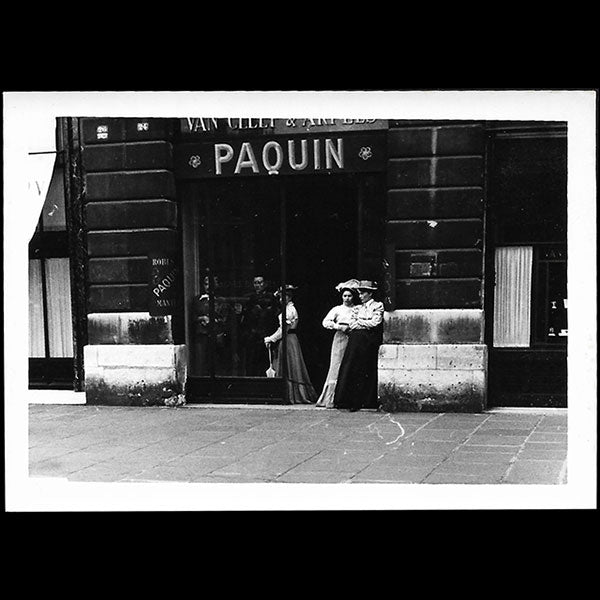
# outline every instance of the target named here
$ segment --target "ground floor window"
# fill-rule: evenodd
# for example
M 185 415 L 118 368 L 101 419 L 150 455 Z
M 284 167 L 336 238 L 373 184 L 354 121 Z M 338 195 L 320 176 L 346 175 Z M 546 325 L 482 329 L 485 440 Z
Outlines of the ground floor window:
M 274 294 L 282 283 L 280 216 L 281 209 L 278 195 L 260 182 L 240 185 L 236 181 L 211 186 L 199 185 L 189 187 L 185 192 L 186 212 L 186 252 L 188 260 L 186 295 L 189 347 L 189 371 L 192 376 L 225 376 L 266 377 L 271 362 L 264 341 L 265 336 L 274 333 L 278 325 L 279 302 Z
M 551 244 L 537 247 L 535 254 L 535 283 L 538 294 L 535 303 L 534 301 L 536 318 L 533 333 L 533 344 L 542 344 L 566 345 L 568 334 L 567 314 L 568 310 L 567 285 L 567 270 L 566 245 L 561 245 Z
M 562 245 L 548 244 L 539 244 L 535 246 L 522 246 L 500 247 L 495 249 L 494 327 L 493 332 L 493 346 L 497 348 L 521 347 L 526 348 L 552 344 L 566 344 L 568 335 L 567 314 L 568 307 L 567 288 L 567 271 L 566 250 Z
M 62 157 L 57 155 L 50 183 L 40 217 L 29 245 L 29 387 L 72 387 L 74 379 L 74 338 L 72 314 L 71 263 L 69 252 Z

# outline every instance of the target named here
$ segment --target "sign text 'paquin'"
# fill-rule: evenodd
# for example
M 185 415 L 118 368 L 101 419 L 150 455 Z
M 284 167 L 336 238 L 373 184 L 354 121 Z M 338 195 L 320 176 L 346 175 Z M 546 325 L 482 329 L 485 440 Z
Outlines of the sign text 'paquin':
M 298 171 L 305 170 L 309 165 L 316 170 L 323 168 L 330 169 L 344 169 L 344 163 L 343 142 L 342 138 L 333 139 L 327 138 L 323 139 L 312 139 L 309 150 L 309 140 L 288 140 L 282 143 L 274 140 L 268 141 L 258 148 L 258 158 L 251 142 L 243 142 L 236 157 L 236 153 L 233 146 L 227 143 L 214 144 L 214 165 L 216 175 L 222 175 L 225 164 L 235 161 L 234 174 L 241 174 L 244 169 L 251 169 L 254 174 L 259 174 L 262 168 L 270 175 L 277 175 L 282 169 L 284 162 L 293 170 Z
M 175 170 L 178 177 L 186 178 L 230 177 L 234 176 L 283 175 L 383 170 L 385 162 L 385 145 L 381 136 L 355 136 L 331 136 L 280 138 L 258 138 L 250 140 L 231 140 L 212 143 L 181 144 L 176 150 L 175 159 Z
M 151 316 L 171 314 L 178 306 L 178 269 L 174 258 L 165 256 L 154 255 L 148 257 L 150 270 L 150 276 L 148 288 L 149 294 L 149 312 Z

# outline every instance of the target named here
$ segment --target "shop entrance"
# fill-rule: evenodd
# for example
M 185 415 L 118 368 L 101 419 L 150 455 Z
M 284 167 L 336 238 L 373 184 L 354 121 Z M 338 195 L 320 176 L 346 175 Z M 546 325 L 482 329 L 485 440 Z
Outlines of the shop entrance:
M 286 403 L 282 376 L 268 377 L 269 354 L 261 339 L 276 332 L 281 305 L 272 293 L 286 283 L 296 287 L 294 303 L 299 314 L 297 334 L 313 386 L 320 392 L 328 370 L 332 333 L 322 327 L 322 321 L 329 309 L 341 301 L 334 285 L 351 277 L 378 277 L 378 273 L 365 273 L 374 259 L 369 253 L 382 237 L 370 224 L 375 221 L 364 217 L 364 213 L 378 212 L 366 204 L 376 188 L 374 175 L 325 175 L 310 177 L 248 178 L 187 182 L 182 183 L 180 189 L 183 210 L 186 322 L 188 357 L 188 402 L 229 402 Z M 381 205 L 385 195 L 378 194 L 378 200 Z

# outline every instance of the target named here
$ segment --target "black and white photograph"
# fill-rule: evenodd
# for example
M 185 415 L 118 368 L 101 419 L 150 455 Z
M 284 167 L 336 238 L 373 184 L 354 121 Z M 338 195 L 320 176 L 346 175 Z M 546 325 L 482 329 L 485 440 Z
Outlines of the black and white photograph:
M 404 510 L 596 508 L 596 131 L 597 89 L 501 90 L 4 92 L 4 257 L 6 511 L 91 511 Z

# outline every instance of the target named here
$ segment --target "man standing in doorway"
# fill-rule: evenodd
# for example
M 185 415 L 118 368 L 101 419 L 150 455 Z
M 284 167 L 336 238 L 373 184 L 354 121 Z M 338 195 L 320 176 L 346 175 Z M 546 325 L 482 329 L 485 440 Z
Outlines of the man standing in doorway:
M 254 293 L 250 294 L 243 308 L 240 322 L 242 341 L 245 351 L 245 367 L 247 376 L 265 376 L 269 365 L 268 355 L 264 343 L 264 337 L 276 329 L 278 325 L 277 314 L 277 301 L 272 293 L 268 289 L 264 276 L 258 274 L 253 280 Z
M 230 331 L 230 309 L 226 299 L 217 294 L 220 286 L 219 279 L 215 276 L 213 280 L 214 288 L 214 321 L 211 329 L 211 323 L 209 289 L 209 279 L 207 275 L 203 281 L 203 293 L 193 298 L 192 303 L 192 314 L 194 325 L 194 351 L 192 357 L 192 374 L 198 376 L 207 376 L 211 375 L 209 358 L 211 350 L 209 338 L 211 332 L 214 337 L 214 345 L 215 353 L 214 366 L 215 374 L 231 375 L 231 355 L 229 335 Z

